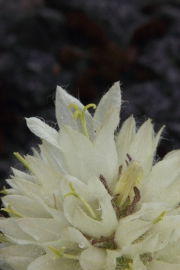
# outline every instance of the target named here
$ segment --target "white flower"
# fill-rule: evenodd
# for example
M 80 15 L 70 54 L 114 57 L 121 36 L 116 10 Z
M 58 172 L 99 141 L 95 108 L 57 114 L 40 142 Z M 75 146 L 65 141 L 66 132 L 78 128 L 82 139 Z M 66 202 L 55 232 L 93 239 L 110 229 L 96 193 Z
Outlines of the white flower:
M 163 128 L 155 135 L 150 118 L 136 131 L 135 119 L 131 117 L 124 122 L 120 131 L 116 130 L 119 123 L 119 118 L 121 99 L 119 83 L 115 83 L 113 87 L 102 97 L 93 117 L 88 113 L 87 108 L 96 106 L 92 104 L 85 107 L 77 100 L 61 88 L 57 87 L 56 104 L 56 116 L 60 130 L 57 131 L 37 118 L 27 118 L 27 124 L 31 131 L 42 139 L 39 151 L 35 150 L 33 156 L 28 155 L 24 157 L 15 152 L 16 157 L 21 161 L 26 168 L 25 173 L 14 169 L 12 179 L 6 181 L 12 187 L 3 191 L 6 195 L 2 198 L 4 206 L 3 210 L 9 213 L 10 217 L 0 219 L 1 240 L 0 253 L 0 265 L 1 269 L 28 270 L 40 269 L 45 270 L 150 270 L 180 270 L 180 151 L 172 151 L 161 161 L 154 165 L 154 156 Z

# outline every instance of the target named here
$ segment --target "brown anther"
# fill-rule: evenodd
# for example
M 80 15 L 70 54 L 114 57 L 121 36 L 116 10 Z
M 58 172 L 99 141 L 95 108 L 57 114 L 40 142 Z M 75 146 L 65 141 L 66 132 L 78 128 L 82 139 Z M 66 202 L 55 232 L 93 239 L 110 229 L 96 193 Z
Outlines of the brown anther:
M 140 191 L 135 185 L 133 188 L 135 194 L 132 204 L 135 204 L 139 202 L 141 198 Z
M 134 210 L 137 203 L 140 201 L 141 197 L 139 189 L 135 186 L 133 188 L 135 195 L 133 199 L 133 201 L 131 205 L 129 206 L 128 207 L 125 212 L 125 216 L 130 215 L 132 213 L 133 213 Z
M 128 154 L 125 155 L 128 157 L 129 162 L 132 162 L 132 159 L 130 155 Z
M 112 239 L 112 243 L 114 248 L 112 249 L 117 249 L 118 245 L 117 247 L 117 242 L 116 244 L 114 237 L 115 239 L 115 234 L 114 232 Z
M 122 169 L 123 165 L 120 165 L 119 168 L 118 174 L 119 178 L 122 172 Z
M 99 178 L 102 183 L 107 191 L 108 193 L 108 194 L 112 195 L 112 193 L 108 186 L 107 182 L 103 175 L 101 173 L 99 177 Z
M 115 202 L 117 198 L 119 195 L 118 193 L 117 195 L 115 195 L 111 201 L 111 203 L 113 207 L 116 214 L 116 217 L 119 219 L 121 216 L 121 211 L 119 207 L 120 206 L 117 206 Z
M 117 249 L 117 245 L 115 241 L 115 231 L 112 236 L 108 237 L 101 236 L 99 239 L 94 238 L 93 240 L 92 238 L 91 245 L 95 245 L 99 247 L 100 248 L 106 248 L 106 246 L 109 242 L 113 250 L 116 249 Z
M 100 239 L 93 239 L 91 242 L 92 245 L 98 244 L 104 242 L 105 238 L 106 237 L 101 236 Z
M 98 241 L 97 239 L 93 239 L 91 242 L 92 245 L 96 244 Z
M 115 201 L 118 197 L 120 194 L 119 193 L 115 195 L 112 200 L 114 200 Z
M 84 237 L 88 240 L 90 240 L 92 238 L 86 234 L 82 233 Z

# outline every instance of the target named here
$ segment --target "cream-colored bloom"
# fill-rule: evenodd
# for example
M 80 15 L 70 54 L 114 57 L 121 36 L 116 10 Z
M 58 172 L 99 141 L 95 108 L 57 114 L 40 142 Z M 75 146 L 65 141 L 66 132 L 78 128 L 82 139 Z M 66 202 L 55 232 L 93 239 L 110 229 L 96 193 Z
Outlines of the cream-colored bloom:
M 5 211 L 9 213 L 10 217 L 0 219 L 1 240 L 0 253 L 0 265 L 1 269 L 28 270 L 40 269 L 45 270 L 139 270 L 180 270 L 180 151 L 174 151 L 165 156 L 163 160 L 155 164 L 154 159 L 157 147 L 163 128 L 155 135 L 150 118 L 137 131 L 134 118 L 132 116 L 124 122 L 121 129 L 117 132 L 121 101 L 121 96 L 119 83 L 115 83 L 111 89 L 103 96 L 92 118 L 87 109 L 95 106 L 91 104 L 85 107 L 77 100 L 61 88 L 57 87 L 56 102 L 56 116 L 60 130 L 57 131 L 37 118 L 27 118 L 27 124 L 31 131 L 43 140 L 38 151 L 34 149 L 33 156 L 28 155 L 22 158 L 18 153 L 14 153 L 26 168 L 24 172 L 13 169 L 13 178 L 7 181 L 11 188 L 4 190 L 5 195 L 2 199 Z

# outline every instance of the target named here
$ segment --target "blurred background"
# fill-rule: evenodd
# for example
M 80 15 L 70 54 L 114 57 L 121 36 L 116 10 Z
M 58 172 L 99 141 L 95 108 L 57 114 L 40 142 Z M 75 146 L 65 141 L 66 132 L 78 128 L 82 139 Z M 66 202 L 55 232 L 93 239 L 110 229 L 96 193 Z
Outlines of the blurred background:
M 167 127 L 157 153 L 161 158 L 169 151 L 180 147 L 180 5 L 179 0 L 128 0 L 20 0 L 0 0 L 0 189 L 4 185 L 11 172 L 10 166 L 18 168 L 21 166 L 12 153 L 18 151 L 21 155 L 31 153 L 31 147 L 36 146 L 40 141 L 28 130 L 24 117 L 39 116 L 52 126 L 55 126 L 54 100 L 56 85 L 60 85 L 72 94 L 80 99 L 85 105 L 90 102 L 97 103 L 102 96 L 114 82 L 120 80 L 124 100 L 121 116 L 122 121 L 132 114 L 137 118 L 138 125 L 142 124 L 148 117 L 152 118 L 156 132 L 164 123 Z

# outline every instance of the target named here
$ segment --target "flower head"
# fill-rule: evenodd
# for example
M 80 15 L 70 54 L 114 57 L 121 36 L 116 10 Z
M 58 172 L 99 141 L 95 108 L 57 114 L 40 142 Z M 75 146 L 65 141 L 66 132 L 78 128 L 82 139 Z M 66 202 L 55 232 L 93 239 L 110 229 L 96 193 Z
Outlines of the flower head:
M 25 168 L 24 172 L 14 169 L 12 179 L 6 180 L 11 188 L 1 191 L 6 195 L 2 198 L 4 207 L 1 208 L 9 214 L 9 218 L 0 218 L 0 265 L 1 269 L 28 270 L 40 269 L 47 270 L 143 270 L 180 269 L 180 207 L 180 151 L 172 151 L 156 164 L 154 158 L 158 144 L 163 128 L 155 135 L 150 118 L 137 130 L 134 118 L 132 116 L 126 120 L 119 131 L 118 130 L 121 96 L 119 83 L 115 83 L 103 97 L 97 108 L 93 103 L 84 107 L 80 102 L 61 88 L 57 87 L 56 102 L 56 114 L 59 132 L 37 118 L 27 118 L 27 125 L 33 133 L 41 138 L 42 142 L 38 150 L 33 150 L 33 156 L 28 155 L 23 158 L 19 153 L 14 153 Z M 93 118 L 88 111 L 88 107 L 93 107 L 95 111 Z

